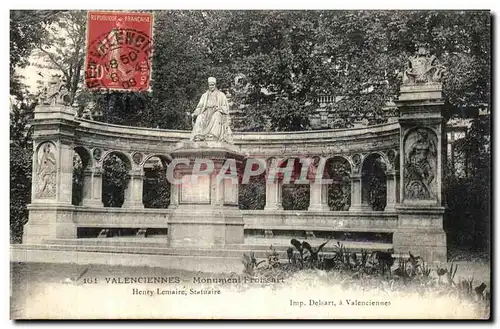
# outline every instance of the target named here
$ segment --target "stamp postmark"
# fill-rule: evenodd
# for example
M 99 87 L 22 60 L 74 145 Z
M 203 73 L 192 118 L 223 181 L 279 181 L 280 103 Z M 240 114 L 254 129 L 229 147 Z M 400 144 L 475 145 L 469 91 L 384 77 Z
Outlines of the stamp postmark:
M 85 88 L 95 91 L 148 91 L 150 87 L 153 46 L 152 37 L 152 15 L 147 13 L 89 12 L 89 16 L 87 36 L 87 50 L 85 68 Z

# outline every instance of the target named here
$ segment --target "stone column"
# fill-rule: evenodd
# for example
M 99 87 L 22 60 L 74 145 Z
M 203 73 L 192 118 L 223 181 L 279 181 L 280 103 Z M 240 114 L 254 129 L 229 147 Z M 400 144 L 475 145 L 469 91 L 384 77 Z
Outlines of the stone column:
M 329 211 L 330 209 L 328 203 L 328 184 L 321 184 L 317 182 L 310 181 L 310 204 L 308 210 L 311 211 Z
M 137 170 L 132 170 L 129 174 L 130 177 L 127 188 L 125 192 L 124 204 L 123 204 L 122 208 L 144 208 L 142 199 L 143 193 L 143 184 L 144 174 L 142 170 L 136 169 Z
M 82 205 L 87 201 L 92 199 L 92 175 L 93 173 L 91 169 L 87 168 L 85 168 L 83 172 L 83 182 Z
M 369 174 L 362 174 L 361 183 L 361 197 L 362 201 L 361 203 L 361 207 L 363 211 L 373 211 L 372 206 L 370 203 L 370 187 L 368 184 L 371 178 L 371 173 Z
M 361 175 L 357 174 L 352 174 L 351 177 L 351 205 L 349 209 L 349 211 L 360 211 L 361 209 Z
M 364 194 L 363 196 L 362 175 L 360 174 L 351 174 L 351 205 L 348 211 L 371 211 L 371 207 L 368 202 L 369 202 Z
M 385 208 L 384 211 L 395 211 L 396 206 L 399 202 L 399 183 L 400 185 L 399 178 L 399 172 L 396 170 L 391 170 L 393 171 L 389 171 L 386 175 L 387 181 L 387 203 Z
M 170 203 L 168 207 L 170 209 L 176 208 L 179 204 L 179 188 L 178 184 L 176 184 L 170 183 Z
M 59 152 L 59 159 L 58 163 L 59 167 L 58 171 L 56 195 L 58 205 L 59 204 L 63 204 L 72 205 L 72 195 L 73 173 L 73 159 L 74 153 L 73 149 L 74 145 L 72 141 L 68 141 L 62 140 L 59 144 L 60 151 Z
M 84 172 L 83 197 L 82 204 L 83 206 L 96 207 L 103 207 L 102 198 L 102 177 L 103 173 L 101 168 L 96 168 L 92 169 L 86 169 Z
M 28 205 L 29 213 L 29 219 L 23 229 L 23 243 L 43 243 L 49 239 L 64 238 L 76 238 L 77 230 L 73 219 L 75 208 L 72 204 L 73 160 L 75 131 L 79 124 L 75 119 L 75 110 L 69 106 L 58 105 L 41 105 L 36 107 L 34 112 L 33 131 L 34 151 L 33 155 L 32 188 L 32 203 Z
M 394 253 L 419 255 L 427 262 L 446 262 L 447 256 L 446 235 L 443 228 L 442 184 L 443 168 L 443 131 L 444 127 L 443 114 L 445 107 L 445 101 L 442 97 L 442 87 L 440 75 L 442 68 L 435 65 L 434 61 L 425 48 L 420 47 L 419 52 L 409 61 L 417 63 L 403 79 L 398 100 L 394 101 L 400 110 L 400 171 L 401 175 L 400 188 L 401 203 L 395 207 L 398 213 L 398 228 L 393 237 Z
M 266 204 L 264 208 L 264 210 L 283 210 L 282 201 L 282 181 L 278 179 L 275 180 L 277 181 L 271 182 L 267 182 L 266 180 Z

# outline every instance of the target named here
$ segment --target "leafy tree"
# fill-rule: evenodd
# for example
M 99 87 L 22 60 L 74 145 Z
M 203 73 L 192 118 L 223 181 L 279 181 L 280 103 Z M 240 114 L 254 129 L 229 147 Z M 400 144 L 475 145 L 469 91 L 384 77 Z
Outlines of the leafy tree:
M 350 165 L 346 160 L 335 159 L 327 164 L 326 169 L 329 178 L 333 180 L 333 183 L 328 185 L 328 202 L 329 206 L 332 211 L 349 211 L 351 194 L 351 183 L 350 174 L 351 170 Z
M 287 184 L 282 186 L 282 205 L 284 210 L 307 210 L 309 206 L 310 202 L 310 186 L 307 184 Z
M 456 153 L 465 159 L 465 176 L 460 175 L 450 165 L 447 169 L 444 183 L 444 187 L 447 210 L 445 214 L 445 228 L 449 235 L 449 244 L 463 248 L 469 248 L 475 251 L 490 251 L 491 235 L 491 175 L 490 122 L 489 116 L 475 118 L 470 130 L 466 137 L 457 141 Z
M 21 242 L 23 225 L 28 221 L 28 213 L 27 206 L 31 200 L 32 157 L 33 151 L 33 146 L 31 138 L 31 130 L 28 125 L 30 115 L 34 108 L 35 104 L 32 100 L 28 99 L 23 101 L 12 104 L 10 115 L 10 212 L 10 232 L 11 242 L 16 243 Z
M 31 200 L 32 151 L 31 131 L 29 123 L 31 119 L 36 102 L 35 96 L 28 93 L 25 85 L 21 82 L 23 77 L 16 73 L 16 68 L 28 66 L 28 59 L 37 43 L 45 37 L 45 27 L 52 21 L 57 12 L 53 11 L 19 10 L 10 10 L 10 93 L 11 97 L 10 120 L 10 228 L 11 243 L 21 243 L 23 225 L 28 221 L 28 213 L 27 206 Z
M 128 172 L 129 168 L 128 163 L 115 154 L 111 154 L 103 161 L 103 170 L 104 170 L 102 186 L 102 200 L 104 207 L 121 207 L 124 202 L 124 194 L 127 187 L 129 179 Z
M 266 202 L 266 196 L 265 198 L 266 188 L 265 176 L 264 174 L 257 176 L 252 176 L 247 184 L 239 184 L 239 197 L 238 204 L 240 209 L 245 210 L 260 210 L 264 209 Z
M 154 167 L 145 171 L 145 178 L 143 188 L 143 203 L 145 208 L 168 208 L 170 201 L 170 184 L 168 181 L 166 174 L 166 169 L 159 165 L 154 164 Z
M 362 193 L 368 200 L 373 210 L 377 211 L 381 211 L 385 208 L 387 201 L 386 202 L 387 197 L 386 172 L 387 168 L 380 155 L 371 155 L 364 161 L 362 171 Z
M 59 70 L 66 83 L 66 87 L 70 94 L 71 101 L 73 101 L 82 81 L 82 76 L 81 74 L 85 58 L 86 32 L 86 26 L 87 16 L 86 11 L 68 11 L 58 13 L 52 24 L 48 26 L 43 39 L 38 40 L 36 53 L 38 57 L 47 59 L 49 64 L 48 68 Z
M 57 11 L 39 10 L 11 10 L 10 15 L 10 94 L 20 97 L 20 92 L 22 88 L 21 77 L 15 73 L 16 67 L 25 67 L 29 63 L 28 59 L 36 45 L 46 37 L 46 26 L 53 21 L 55 16 L 57 15 Z
M 77 206 L 81 205 L 83 197 L 83 183 L 84 185 L 83 179 L 84 169 L 83 165 L 82 160 L 79 155 L 75 152 L 73 159 L 73 164 L 72 187 L 72 204 Z

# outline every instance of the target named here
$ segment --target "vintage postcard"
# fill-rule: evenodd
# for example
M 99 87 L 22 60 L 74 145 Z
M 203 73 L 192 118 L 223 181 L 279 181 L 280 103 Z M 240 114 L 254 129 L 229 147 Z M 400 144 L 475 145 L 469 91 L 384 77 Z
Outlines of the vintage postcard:
M 487 10 L 114 10 L 10 10 L 10 319 L 490 319 L 491 283 L 491 13 Z

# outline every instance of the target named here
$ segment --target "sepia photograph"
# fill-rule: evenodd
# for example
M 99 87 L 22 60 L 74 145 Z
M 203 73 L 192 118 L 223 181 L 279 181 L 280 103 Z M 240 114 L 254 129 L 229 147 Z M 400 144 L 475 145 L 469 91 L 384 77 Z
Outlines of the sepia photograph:
M 9 10 L 10 238 L 9 250 L 10 320 L 27 320 L 322 319 L 329 320 L 491 320 L 492 280 L 492 159 L 491 155 L 492 17 L 490 10 L 259 10 L 191 9 L 135 10 L 118 8 L 111 10 Z

